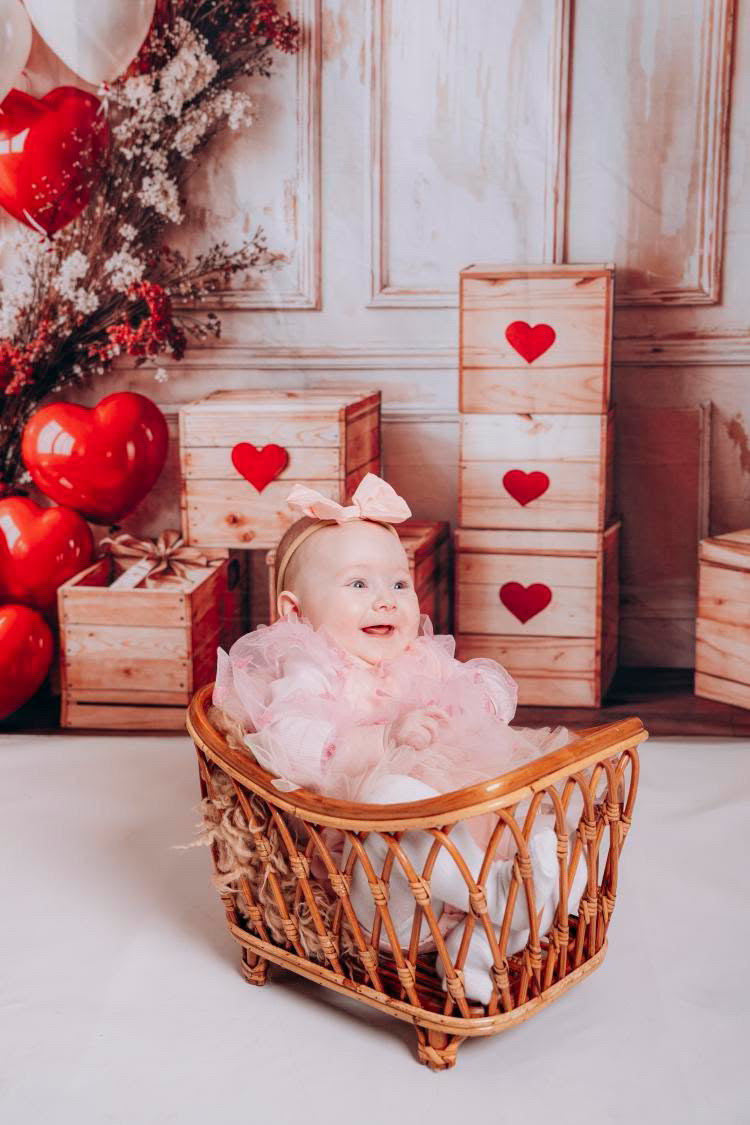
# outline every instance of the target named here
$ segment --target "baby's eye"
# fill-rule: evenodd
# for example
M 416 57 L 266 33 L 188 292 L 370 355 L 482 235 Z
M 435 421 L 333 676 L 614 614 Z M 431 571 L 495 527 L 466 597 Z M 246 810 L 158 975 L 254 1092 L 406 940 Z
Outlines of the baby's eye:
M 356 589 L 362 589 L 366 588 L 366 583 L 361 579 L 355 579 L 350 582 L 350 586 Z
M 409 583 L 404 580 L 400 580 L 395 583 L 395 589 L 402 590 L 409 588 Z

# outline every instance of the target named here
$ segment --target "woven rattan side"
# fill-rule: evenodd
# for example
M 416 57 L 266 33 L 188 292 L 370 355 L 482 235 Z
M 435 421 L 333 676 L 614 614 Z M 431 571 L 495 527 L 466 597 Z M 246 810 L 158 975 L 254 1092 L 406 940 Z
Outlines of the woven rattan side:
M 357 805 L 298 790 L 288 794 L 275 788 L 269 775 L 245 753 L 231 746 L 207 719 L 211 685 L 195 694 L 186 721 L 197 750 L 205 822 L 229 929 L 242 947 L 244 976 L 251 984 L 264 984 L 272 962 L 417 1026 L 419 1060 L 435 1070 L 454 1065 L 458 1047 L 465 1038 L 491 1035 L 525 1020 L 595 969 L 606 954 L 608 929 L 615 905 L 622 851 L 631 824 L 638 785 L 638 745 L 648 736 L 637 718 L 582 732 L 567 746 L 492 781 L 429 800 L 397 805 Z M 529 844 L 543 809 L 557 836 L 558 904 L 551 927 L 541 934 Z M 437 861 L 452 863 L 465 885 L 469 909 L 454 925 L 462 927 L 456 955 L 451 959 L 431 882 Z M 490 950 L 491 999 L 481 1005 L 465 993 L 464 967 L 476 929 Z M 471 871 L 452 837 L 457 824 L 482 816 L 491 829 L 480 871 Z M 500 851 L 513 856 L 512 878 L 503 917 L 489 918 L 487 881 Z M 392 915 L 391 900 L 407 886 L 413 902 L 410 939 L 405 942 Z M 508 944 L 517 900 L 525 902 L 529 933 L 524 948 L 509 955 Z M 426 860 L 417 871 L 405 843 L 419 830 L 430 838 Z M 581 864 L 587 875 L 576 913 L 569 911 L 569 892 Z M 369 927 L 357 913 L 354 888 L 367 887 Z M 571 843 L 571 810 L 578 817 Z M 373 862 L 373 854 L 386 856 L 382 864 Z

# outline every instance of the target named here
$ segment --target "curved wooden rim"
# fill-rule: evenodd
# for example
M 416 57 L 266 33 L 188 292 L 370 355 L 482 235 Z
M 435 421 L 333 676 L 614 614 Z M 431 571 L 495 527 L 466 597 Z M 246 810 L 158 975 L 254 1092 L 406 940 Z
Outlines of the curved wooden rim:
M 639 744 L 649 736 L 639 718 L 630 718 L 586 731 L 564 747 L 549 753 L 526 765 L 483 783 L 421 801 L 385 805 L 348 802 L 300 789 L 285 794 L 274 786 L 271 775 L 246 755 L 231 748 L 205 717 L 214 684 L 207 684 L 192 697 L 185 723 L 195 743 L 211 760 L 232 777 L 276 806 L 315 823 L 359 831 L 370 828 L 383 831 L 439 827 L 514 804 L 563 777 Z

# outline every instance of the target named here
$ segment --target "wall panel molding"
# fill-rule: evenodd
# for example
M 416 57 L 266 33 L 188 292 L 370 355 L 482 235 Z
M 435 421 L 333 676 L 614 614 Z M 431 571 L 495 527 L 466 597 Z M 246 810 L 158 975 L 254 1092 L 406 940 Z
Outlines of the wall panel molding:
M 292 290 L 269 288 L 235 288 L 220 291 L 201 304 L 200 308 L 269 310 L 278 311 L 310 309 L 318 310 L 322 307 L 321 282 L 321 0 L 290 0 L 289 11 L 300 23 L 305 34 L 304 48 L 295 55 L 295 97 L 293 109 L 296 122 L 296 206 L 298 227 L 300 234 L 296 249 L 296 284 Z
M 365 171 L 369 178 L 369 225 L 367 243 L 369 248 L 370 308 L 454 308 L 458 306 L 458 285 L 442 288 L 395 285 L 391 283 L 388 250 L 389 220 L 385 198 L 384 181 L 386 173 L 385 132 L 387 90 L 384 61 L 387 48 L 383 32 L 385 0 L 367 0 L 366 55 L 366 73 L 369 77 L 368 158 Z M 547 89 L 548 117 L 547 147 L 545 165 L 543 228 L 543 261 L 562 261 L 565 237 L 569 80 L 571 37 L 571 0 L 555 0 L 553 32 L 549 50 L 549 68 Z
M 700 112 L 697 134 L 697 184 L 691 195 L 694 199 L 697 240 L 689 258 L 693 274 L 690 284 L 671 287 L 634 287 L 616 294 L 616 306 L 687 306 L 716 304 L 720 301 L 724 240 L 725 185 L 728 156 L 729 113 L 735 14 L 735 0 L 705 0 L 705 16 L 701 24 L 700 43 L 700 77 L 698 93 Z

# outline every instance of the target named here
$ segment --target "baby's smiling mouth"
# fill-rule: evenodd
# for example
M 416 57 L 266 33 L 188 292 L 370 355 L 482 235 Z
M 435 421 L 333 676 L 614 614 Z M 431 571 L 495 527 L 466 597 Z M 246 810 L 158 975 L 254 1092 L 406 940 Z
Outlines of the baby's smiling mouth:
M 382 624 L 378 625 L 374 625 L 362 628 L 362 631 L 369 635 L 382 636 L 389 636 L 395 631 L 395 626 L 388 624 Z

